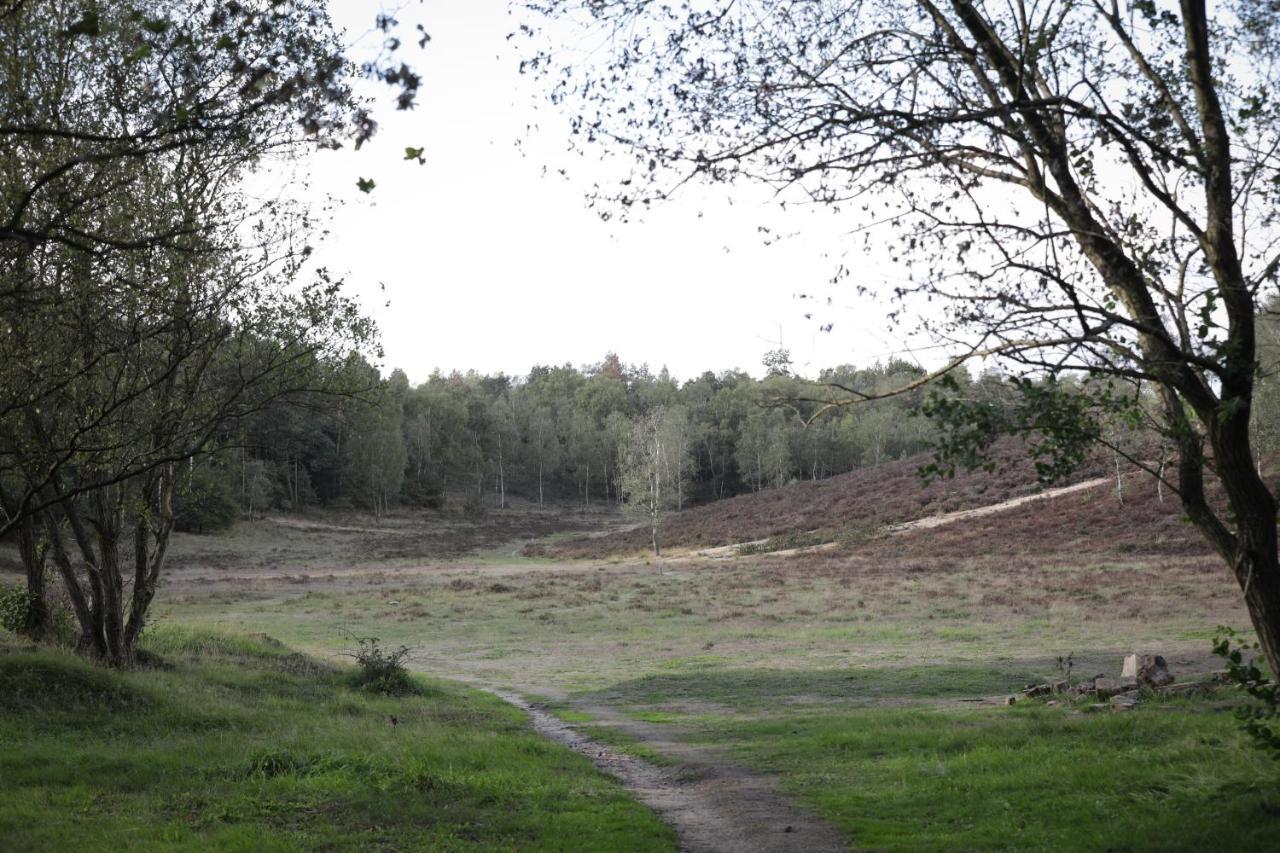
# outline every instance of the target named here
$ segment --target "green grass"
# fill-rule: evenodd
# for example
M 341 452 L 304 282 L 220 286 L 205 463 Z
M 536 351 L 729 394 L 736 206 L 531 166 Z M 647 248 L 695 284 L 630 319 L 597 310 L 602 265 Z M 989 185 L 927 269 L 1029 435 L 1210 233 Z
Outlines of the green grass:
M 1037 850 L 1266 849 L 1280 828 L 1279 765 L 1249 747 L 1230 712 L 1213 709 L 1237 701 L 1231 694 L 1207 700 L 1145 704 L 1131 714 L 1073 715 L 1074 708 L 977 705 L 959 700 L 1009 695 L 1031 681 L 1056 677 L 1058 656 L 1073 655 L 1076 676 L 1117 675 L 1126 653 L 1162 653 L 1180 680 L 1193 680 L 1220 665 L 1208 652 L 1214 625 L 1248 623 L 1237 589 L 1226 573 L 1191 559 L 1137 559 L 1052 553 L 1036 558 L 957 554 L 955 558 L 863 557 L 843 547 L 800 557 L 766 556 L 668 565 L 664 576 L 641 564 L 514 562 L 495 549 L 487 559 L 441 560 L 419 570 L 384 575 L 380 560 L 355 573 L 298 582 L 299 563 L 249 586 L 216 579 L 212 562 L 184 572 L 157 606 L 158 619 L 240 632 L 266 631 L 313 655 L 332 658 L 354 632 L 415 648 L 412 668 L 446 677 L 474 678 L 533 696 L 556 696 L 549 710 L 623 752 L 670 764 L 672 757 L 604 721 L 601 707 L 654 727 L 663 739 L 718 746 L 739 762 L 762 770 L 844 831 L 857 848 L 900 850 L 1007 849 Z
M 159 660 L 152 668 L 123 673 L 100 670 L 66 653 L 0 650 L 0 847 L 13 850 L 338 850 L 673 850 L 674 835 L 585 759 L 532 733 L 521 713 L 485 693 L 420 679 L 422 695 L 397 700 L 353 691 L 349 672 L 299 655 L 265 638 L 158 629 L 145 645 Z
M 1272 848 L 1280 828 L 1280 774 L 1274 760 L 1248 745 L 1230 713 L 1173 702 L 1148 704 L 1136 712 L 1088 714 L 1038 705 L 968 711 L 865 709 L 844 713 L 797 714 L 762 720 L 706 720 L 699 739 L 721 745 L 742 763 L 780 776 L 786 789 L 845 831 L 855 847 L 891 851 L 1016 850 L 1138 851 L 1143 850 L 1259 850 Z
M 743 711 L 757 711 L 802 702 L 846 705 L 901 704 L 931 700 L 962 698 L 1007 692 L 1026 681 L 1033 664 L 1000 667 L 956 665 L 821 669 L 790 669 L 709 667 L 690 673 L 653 674 L 615 684 L 599 692 L 599 697 L 625 704 L 660 706 L 691 700 L 706 701 Z

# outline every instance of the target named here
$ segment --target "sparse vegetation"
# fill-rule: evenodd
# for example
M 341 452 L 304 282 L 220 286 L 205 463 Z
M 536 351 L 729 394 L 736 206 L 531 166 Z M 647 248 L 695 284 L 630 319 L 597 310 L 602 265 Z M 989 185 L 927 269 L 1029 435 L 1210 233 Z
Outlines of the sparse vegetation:
M 367 692 L 391 696 L 406 696 L 421 693 L 418 685 L 414 682 L 405 666 L 411 652 L 410 647 L 402 645 L 394 649 L 384 649 L 376 637 L 357 637 L 358 649 L 348 654 L 355 659 L 358 668 L 352 679 L 352 685 Z

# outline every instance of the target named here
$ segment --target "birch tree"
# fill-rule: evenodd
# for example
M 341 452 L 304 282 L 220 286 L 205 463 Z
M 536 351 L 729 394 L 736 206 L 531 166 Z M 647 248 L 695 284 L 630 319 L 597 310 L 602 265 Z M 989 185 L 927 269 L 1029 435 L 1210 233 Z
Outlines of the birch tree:
M 651 529 L 651 541 L 655 557 L 659 559 L 660 571 L 662 557 L 659 535 L 660 523 L 665 514 L 678 507 L 681 491 L 686 487 L 688 446 L 681 447 L 678 435 L 679 429 L 670 410 L 657 408 L 636 420 L 622 457 L 621 480 L 626 508 L 647 518 Z

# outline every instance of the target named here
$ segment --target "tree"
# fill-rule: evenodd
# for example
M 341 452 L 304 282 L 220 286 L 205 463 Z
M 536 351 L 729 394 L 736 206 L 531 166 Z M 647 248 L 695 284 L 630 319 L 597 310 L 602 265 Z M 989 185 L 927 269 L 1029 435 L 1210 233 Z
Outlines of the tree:
M 406 454 L 402 431 L 403 396 L 404 388 L 397 382 L 380 383 L 377 370 L 361 361 L 349 367 L 365 375 L 356 381 L 357 387 L 369 387 L 375 389 L 368 398 L 359 400 L 351 407 L 347 422 L 346 457 L 343 461 L 348 470 L 346 480 L 350 495 L 359 506 L 371 508 L 378 520 L 387 512 L 391 501 L 399 496 L 404 479 Z
M 310 224 L 305 213 L 277 200 L 260 203 L 237 188 L 266 162 L 351 132 L 359 138 L 372 131 L 348 87 L 349 70 L 319 5 L 313 2 L 224 4 L 195 0 L 162 5 L 53 3 L 10 3 L 0 14 L 0 39 L 6 46 L 0 80 L 0 176 L 0 305 L 5 333 L 0 344 L 0 500 L 6 511 L 0 529 L 39 527 L 81 628 L 81 650 L 110 665 L 129 665 L 157 588 L 174 517 L 174 500 L 196 457 L 232 442 L 241 423 L 278 400 L 325 386 L 322 365 L 369 344 L 373 330 L 323 271 L 303 280 Z M 28 583 L 39 566 L 28 560 Z
M 529 446 L 537 472 L 537 489 L 539 506 L 544 505 L 544 482 L 546 471 L 555 469 L 560 463 L 561 446 L 557 435 L 555 421 L 550 408 L 546 406 L 539 406 L 533 410 L 528 419 L 526 440 Z
M 655 556 L 661 561 L 658 531 L 661 518 L 667 512 L 678 507 L 686 482 L 689 468 L 688 445 L 681 440 L 681 434 L 688 430 L 684 410 L 658 408 L 636 419 L 623 455 L 620 475 L 627 508 L 648 518 L 651 528 L 651 539 Z
M 953 350 L 954 360 L 903 388 L 916 388 L 977 354 L 999 359 L 1015 379 L 1023 414 L 1004 423 L 1027 433 L 1067 463 L 1098 436 L 1097 419 L 1124 406 L 1137 413 L 1146 388 L 1163 401 L 1157 427 L 1179 450 L 1175 488 L 1186 512 L 1236 577 L 1269 664 L 1280 672 L 1280 589 L 1275 496 L 1256 470 L 1249 429 L 1258 361 L 1255 324 L 1261 298 L 1280 272 L 1280 99 L 1280 17 L 1270 3 L 1136 0 L 1127 9 L 1114 0 L 998 4 L 960 0 L 857 0 L 851 3 L 742 1 L 662 6 L 641 0 L 547 0 L 538 6 L 552 17 L 578 15 L 609 32 L 608 47 L 595 64 L 537 51 L 526 64 L 553 80 L 553 99 L 570 109 L 575 140 L 616 144 L 632 156 L 607 209 L 623 213 L 667 196 L 673 186 L 694 176 L 713 181 L 754 180 L 885 225 L 873 246 L 886 246 L 902 309 Z M 1108 380 L 1081 386 L 1091 405 L 1069 404 L 1041 378 L 1075 374 Z M 834 388 L 826 404 L 837 406 L 867 397 Z M 1060 430 L 1035 411 L 1072 417 Z M 1128 399 L 1116 400 L 1112 379 L 1129 383 Z M 979 455 L 993 438 L 988 434 L 965 449 Z M 1218 503 L 1206 479 L 1222 490 Z

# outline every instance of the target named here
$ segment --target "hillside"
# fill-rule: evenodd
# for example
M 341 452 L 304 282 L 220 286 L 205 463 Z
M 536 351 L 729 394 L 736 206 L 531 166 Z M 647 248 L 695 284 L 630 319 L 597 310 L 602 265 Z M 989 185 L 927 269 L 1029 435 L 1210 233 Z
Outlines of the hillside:
M 996 455 L 1000 463 L 994 472 L 959 472 L 955 478 L 923 485 L 917 471 L 931 457 L 923 454 L 819 481 L 804 482 L 693 507 L 666 520 L 659 536 L 665 548 L 704 548 L 774 538 L 780 540 L 820 530 L 814 541 L 857 538 L 861 550 L 924 554 L 958 553 L 956 549 L 977 549 L 987 553 L 1012 553 L 1045 547 L 1151 553 L 1199 553 L 1207 551 L 1197 532 L 1184 522 L 1176 497 L 1167 492 L 1160 501 L 1152 477 L 1133 466 L 1124 467 L 1125 495 L 1123 503 L 1115 496 L 1114 480 L 1086 491 L 1028 503 L 996 514 L 932 528 L 880 537 L 891 526 L 989 506 L 1041 493 L 1032 464 L 1020 442 L 1001 443 Z M 642 551 L 649 547 L 649 528 L 643 527 L 535 546 L 529 552 L 555 557 L 597 558 L 613 554 Z M 1054 488 L 1114 476 L 1113 460 L 1099 455 Z

